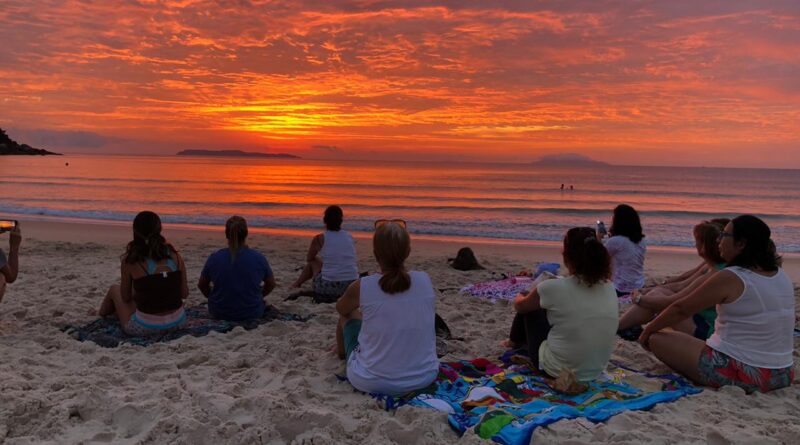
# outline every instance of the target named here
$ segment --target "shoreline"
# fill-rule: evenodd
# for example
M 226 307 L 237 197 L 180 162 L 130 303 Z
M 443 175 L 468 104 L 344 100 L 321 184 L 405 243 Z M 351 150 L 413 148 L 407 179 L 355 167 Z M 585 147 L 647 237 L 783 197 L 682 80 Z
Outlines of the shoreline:
M 453 258 L 461 247 L 471 247 L 480 261 L 484 257 L 501 257 L 519 264 L 523 267 L 530 267 L 539 262 L 561 262 L 560 254 L 561 244 L 557 242 L 545 241 L 500 240 L 480 238 L 416 235 L 412 234 L 413 252 L 420 252 L 427 256 L 438 253 L 447 258 Z M 130 239 L 130 222 L 95 220 L 49 219 L 22 219 L 22 215 L 15 215 L 20 221 L 24 238 L 46 241 L 63 241 L 81 243 L 97 243 L 107 245 L 119 245 L 120 251 Z M 665 276 L 681 272 L 696 265 L 699 261 L 695 249 L 667 246 L 648 246 L 644 272 L 649 276 Z M 205 241 L 214 241 L 222 248 L 225 242 L 222 225 L 214 226 L 175 224 L 164 223 L 164 235 L 180 247 L 182 241 L 192 242 L 201 240 L 203 234 L 216 234 Z M 250 228 L 251 239 L 269 242 L 270 237 L 276 237 L 291 243 L 293 247 L 305 251 L 311 238 L 322 230 Z M 794 283 L 800 283 L 800 254 L 796 253 L 781 254 L 784 260 L 783 269 Z M 351 232 L 359 246 L 368 246 L 371 239 L 371 232 Z M 517 272 L 504 270 L 497 273 L 512 273 Z

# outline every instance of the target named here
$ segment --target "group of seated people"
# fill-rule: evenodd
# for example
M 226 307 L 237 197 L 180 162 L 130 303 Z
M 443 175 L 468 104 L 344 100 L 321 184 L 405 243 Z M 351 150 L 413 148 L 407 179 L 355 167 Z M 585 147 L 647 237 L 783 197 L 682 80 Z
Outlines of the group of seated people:
M 541 280 L 527 293 L 517 295 L 512 306 L 516 312 L 505 346 L 526 351 L 535 370 L 554 379 L 567 370 L 583 383 L 597 378 L 605 369 L 615 346 L 617 333 L 643 324 L 638 342 L 666 364 L 698 384 L 714 387 L 736 385 L 748 392 L 767 391 L 789 386 L 794 378 L 793 347 L 795 308 L 793 284 L 784 272 L 767 224 L 751 214 L 702 222 L 694 227 L 695 246 L 702 261 L 697 267 L 654 286 L 644 287 L 645 240 L 638 213 L 627 204 L 616 207 L 608 234 L 586 227 L 569 228 L 563 240 L 562 257 L 567 276 Z M 312 279 L 314 290 L 333 303 L 340 316 L 336 329 L 336 353 L 346 361 L 347 377 L 355 388 L 364 391 L 398 395 L 430 385 L 438 374 L 435 331 L 436 292 L 426 272 L 408 270 L 405 264 L 411 252 L 410 237 L 404 220 L 376 220 L 372 248 L 381 272 L 359 278 L 353 239 L 342 227 L 343 212 L 333 205 L 324 212 L 326 231 L 313 238 L 305 266 L 293 287 Z M 133 223 L 133 238 L 121 260 L 121 283 L 110 288 L 96 314 L 118 317 L 126 334 L 148 335 L 182 327 L 186 320 L 184 301 L 189 294 L 185 264 L 178 250 L 163 238 L 158 214 L 146 211 L 138 214 Z M 229 246 L 208 256 L 197 286 L 208 299 L 209 312 L 216 318 L 236 320 L 260 318 L 268 307 L 264 298 L 277 286 L 267 258 L 247 245 L 248 228 L 244 219 L 234 215 L 224 226 Z M 1 280 L 14 281 L 17 261 L 0 264 Z M 619 317 L 619 296 L 629 296 L 633 304 Z M 10 258 L 16 258 L 20 239 L 12 237 Z

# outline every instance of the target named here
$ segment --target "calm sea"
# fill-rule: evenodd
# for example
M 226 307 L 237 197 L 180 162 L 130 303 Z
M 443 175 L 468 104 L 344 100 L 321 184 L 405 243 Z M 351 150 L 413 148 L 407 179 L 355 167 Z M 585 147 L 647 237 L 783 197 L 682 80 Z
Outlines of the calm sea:
M 593 225 L 597 219 L 609 224 L 613 207 L 626 202 L 640 211 L 649 245 L 692 246 L 691 226 L 703 219 L 749 213 L 761 216 L 772 227 L 775 240 L 782 252 L 800 252 L 800 170 L 778 170 L 652 167 L 546 168 L 526 164 L 390 163 L 294 160 L 268 160 L 173 157 L 69 156 L 61 157 L 0 157 L 0 213 L 105 220 L 130 221 L 139 209 L 155 210 L 166 222 L 205 225 L 221 225 L 230 214 L 244 215 L 252 226 L 268 228 L 319 229 L 322 213 L 327 204 L 340 204 L 345 210 L 346 228 L 352 231 L 369 231 L 375 218 L 406 218 L 412 233 L 446 237 L 469 237 L 558 241 L 569 226 Z

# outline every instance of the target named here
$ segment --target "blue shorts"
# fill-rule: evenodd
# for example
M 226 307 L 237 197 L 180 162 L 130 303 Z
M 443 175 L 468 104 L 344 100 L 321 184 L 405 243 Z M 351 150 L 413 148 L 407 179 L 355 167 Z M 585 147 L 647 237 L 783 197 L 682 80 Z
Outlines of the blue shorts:
M 345 350 L 345 356 L 347 360 L 358 345 L 358 338 L 362 324 L 362 320 L 358 319 L 351 319 L 346 322 L 343 328 L 343 338 Z

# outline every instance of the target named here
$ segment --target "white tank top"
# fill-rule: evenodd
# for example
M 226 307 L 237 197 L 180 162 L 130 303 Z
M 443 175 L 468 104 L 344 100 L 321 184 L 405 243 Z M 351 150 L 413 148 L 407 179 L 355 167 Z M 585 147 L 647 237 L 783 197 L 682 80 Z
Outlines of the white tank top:
M 322 279 L 328 281 L 350 281 L 358 278 L 358 272 L 356 252 L 354 242 L 352 236 L 344 230 L 338 231 L 326 231 L 324 234 L 324 239 L 322 248 L 319 254 L 323 263 L 321 273 Z
M 384 292 L 379 286 L 380 273 L 360 279 L 360 305 L 363 316 L 362 326 L 358 338 L 358 345 L 349 358 L 347 366 L 347 376 L 353 386 L 362 391 L 398 395 L 427 386 L 437 377 L 439 366 L 436 350 L 435 327 L 435 293 L 428 275 L 423 272 L 410 272 L 411 286 L 407 291 L 391 295 Z
M 764 276 L 744 268 L 733 266 L 724 269 L 737 275 L 744 285 L 744 291 L 738 299 L 731 303 L 717 305 L 717 316 L 714 333 L 706 342 L 709 347 L 726 354 L 746 364 L 760 368 L 779 369 L 793 366 L 793 331 L 795 320 L 795 303 L 793 285 L 781 268 L 773 277 Z

